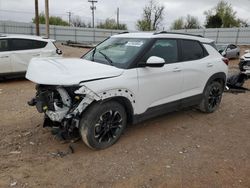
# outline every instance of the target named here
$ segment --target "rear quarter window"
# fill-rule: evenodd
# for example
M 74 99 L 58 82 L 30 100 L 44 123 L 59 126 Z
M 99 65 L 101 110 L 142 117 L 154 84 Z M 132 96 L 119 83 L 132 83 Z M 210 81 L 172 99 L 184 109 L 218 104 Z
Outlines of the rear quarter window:
M 35 40 L 25 39 L 11 39 L 11 50 L 22 50 L 37 49 L 45 47 L 47 44 L 47 42 Z
M 198 41 L 190 40 L 182 40 L 182 60 L 184 61 L 188 61 L 201 59 L 206 56 L 207 56 L 207 53 L 200 43 Z

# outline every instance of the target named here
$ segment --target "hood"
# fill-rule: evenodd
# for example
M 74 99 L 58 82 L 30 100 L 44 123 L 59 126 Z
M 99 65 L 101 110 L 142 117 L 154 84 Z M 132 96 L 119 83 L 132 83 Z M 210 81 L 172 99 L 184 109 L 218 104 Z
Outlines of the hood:
M 113 66 L 107 65 L 86 60 L 82 59 L 72 58 L 33 58 L 30 63 L 27 70 L 26 78 L 31 81 L 38 84 L 51 85 L 76 85 L 83 81 L 85 81 L 105 78 L 116 77 L 123 73 L 123 69 L 120 69 Z

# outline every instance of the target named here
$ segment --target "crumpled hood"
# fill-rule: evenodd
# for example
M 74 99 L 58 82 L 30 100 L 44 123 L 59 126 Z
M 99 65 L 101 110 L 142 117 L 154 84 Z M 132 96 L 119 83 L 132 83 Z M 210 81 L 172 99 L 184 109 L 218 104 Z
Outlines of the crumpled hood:
M 38 84 L 53 85 L 74 85 L 78 84 L 83 81 L 106 78 L 115 77 L 121 75 L 123 72 L 123 70 L 112 66 L 94 62 L 82 59 L 72 58 L 60 58 L 33 58 L 30 63 L 27 70 L 26 78 L 31 81 Z

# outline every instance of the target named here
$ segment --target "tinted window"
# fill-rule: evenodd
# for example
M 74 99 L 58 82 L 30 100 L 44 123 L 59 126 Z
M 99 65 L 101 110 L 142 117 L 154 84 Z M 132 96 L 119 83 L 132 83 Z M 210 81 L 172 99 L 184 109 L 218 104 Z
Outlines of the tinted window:
M 183 40 L 182 43 L 182 57 L 183 61 L 188 61 L 200 59 L 204 57 L 204 51 L 202 47 L 199 42 L 190 40 Z
M 39 41 L 35 40 L 23 39 L 12 39 L 11 51 L 12 50 L 22 50 L 35 49 L 42 48 L 46 46 L 47 42 Z
M 229 48 L 232 49 L 236 49 L 238 47 L 234 45 L 230 45 Z
M 4 39 L 6 40 L 0 40 L 0 51 L 7 51 L 9 49 L 8 46 L 8 40 Z
M 166 63 L 170 63 L 177 62 L 178 60 L 178 54 L 177 41 L 172 39 L 158 39 L 147 53 L 143 59 L 143 62 L 146 62 L 149 57 L 154 56 L 160 57 L 164 59 Z
M 35 41 L 34 39 L 33 43 L 34 41 L 34 48 L 44 48 L 47 44 L 47 42 L 41 41 Z

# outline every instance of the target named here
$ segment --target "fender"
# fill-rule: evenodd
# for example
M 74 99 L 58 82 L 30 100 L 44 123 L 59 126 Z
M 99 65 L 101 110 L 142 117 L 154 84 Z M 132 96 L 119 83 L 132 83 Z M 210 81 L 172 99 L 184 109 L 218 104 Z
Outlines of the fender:
M 208 80 L 204 88 L 203 93 L 204 93 L 206 88 L 212 81 L 217 80 L 223 80 L 223 87 L 225 87 L 226 81 L 226 74 L 223 72 L 219 72 L 214 74 L 208 79 Z
M 76 111 L 82 113 L 85 108 L 95 101 L 103 101 L 115 98 L 124 98 L 127 100 L 126 103 L 126 105 L 128 101 L 130 103 L 129 106 L 132 106 L 133 110 L 135 108 L 136 100 L 135 101 L 135 96 L 132 92 L 127 89 L 122 88 L 114 89 L 109 90 L 98 93 L 93 92 L 92 90 L 85 86 L 82 86 L 81 88 L 76 91 L 75 90 L 75 94 L 85 95 L 85 98 L 84 98 L 76 109 Z

